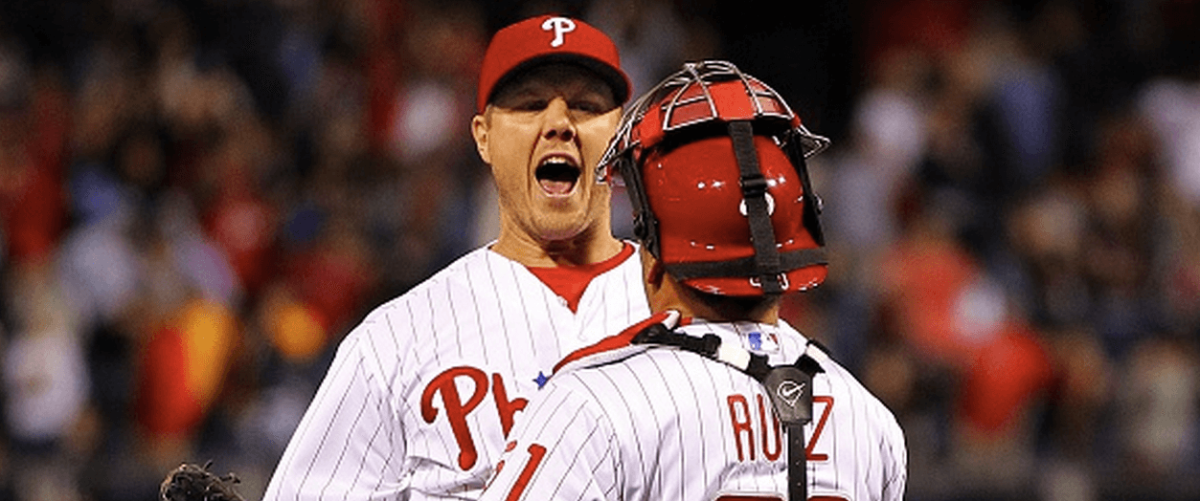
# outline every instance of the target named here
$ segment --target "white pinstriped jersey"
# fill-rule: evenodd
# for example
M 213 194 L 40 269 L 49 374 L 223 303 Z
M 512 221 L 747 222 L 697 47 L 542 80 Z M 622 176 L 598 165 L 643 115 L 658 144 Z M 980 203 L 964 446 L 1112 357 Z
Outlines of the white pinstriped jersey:
M 481 501 L 561 500 L 566 501 L 617 500 L 689 501 L 787 499 L 786 442 L 760 382 L 731 366 L 679 348 L 628 345 L 588 355 L 564 366 L 529 405 Z M 815 375 L 813 419 L 805 428 L 809 500 L 902 500 L 907 478 L 907 457 L 903 434 L 892 413 L 840 365 L 822 354 L 816 358 L 824 371 Z M 772 365 L 790 364 L 805 350 L 808 340 L 781 320 L 778 325 L 747 323 L 692 323 L 676 330 L 700 337 L 709 331 L 768 357 Z M 632 329 L 614 338 L 630 339 Z
M 466 255 L 405 294 L 375 309 L 342 341 L 332 365 L 293 436 L 269 484 L 265 500 L 476 499 L 498 459 L 514 419 L 563 356 L 649 314 L 636 249 L 617 266 L 592 278 L 575 311 L 522 265 L 484 248 Z

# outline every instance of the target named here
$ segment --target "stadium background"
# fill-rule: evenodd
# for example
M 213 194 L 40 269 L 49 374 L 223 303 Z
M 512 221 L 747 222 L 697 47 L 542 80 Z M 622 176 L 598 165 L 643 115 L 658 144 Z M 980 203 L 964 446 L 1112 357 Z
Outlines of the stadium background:
M 341 336 L 371 307 L 407 289 L 452 258 L 494 236 L 494 200 L 467 133 L 477 65 L 490 29 L 551 8 L 580 16 L 614 35 L 639 92 L 687 59 L 725 57 L 779 89 L 813 130 L 833 138 L 835 147 L 812 163 L 834 259 L 826 286 L 786 304 L 787 319 L 824 342 L 895 411 L 907 433 L 910 457 L 909 499 L 1195 499 L 1200 497 L 1200 357 L 1200 2 L 1193 0 L 996 1 L 866 0 L 771 4 L 749 1 L 181 0 L 31 1 L 0 3 L 0 368 L 3 374 L 0 500 L 153 500 L 159 479 L 179 462 L 214 460 L 217 472 L 237 471 L 248 499 L 257 498 Z M 616 228 L 629 231 L 620 196 Z

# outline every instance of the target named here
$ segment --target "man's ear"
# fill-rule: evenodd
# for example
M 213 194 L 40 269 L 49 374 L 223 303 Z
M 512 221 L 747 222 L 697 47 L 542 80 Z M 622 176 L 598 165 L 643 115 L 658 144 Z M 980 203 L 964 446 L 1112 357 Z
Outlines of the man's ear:
M 482 114 L 473 116 L 471 124 L 471 129 L 472 135 L 476 144 L 477 150 L 483 162 L 490 165 L 490 151 L 488 147 L 489 135 L 489 127 L 487 118 Z

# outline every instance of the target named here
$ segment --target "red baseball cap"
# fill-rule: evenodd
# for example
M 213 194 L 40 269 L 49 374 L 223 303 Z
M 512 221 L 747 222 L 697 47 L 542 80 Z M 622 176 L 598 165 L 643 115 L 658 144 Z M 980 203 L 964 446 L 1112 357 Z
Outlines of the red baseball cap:
M 518 22 L 502 29 L 494 35 L 486 51 L 481 69 L 478 96 L 478 112 L 483 113 L 495 89 L 520 72 L 537 65 L 556 62 L 568 62 L 581 65 L 595 72 L 611 86 L 617 103 L 623 105 L 630 95 L 632 86 L 628 77 L 620 68 L 619 52 L 610 38 L 598 29 L 579 20 L 560 16 L 544 15 Z

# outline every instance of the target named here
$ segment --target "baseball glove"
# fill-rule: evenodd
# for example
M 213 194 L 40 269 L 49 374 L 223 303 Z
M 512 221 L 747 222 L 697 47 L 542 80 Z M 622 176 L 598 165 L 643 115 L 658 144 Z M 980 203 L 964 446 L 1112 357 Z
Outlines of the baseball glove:
M 245 501 L 242 497 L 233 490 L 232 485 L 240 481 L 231 473 L 223 477 L 219 477 L 208 471 L 213 461 L 209 461 L 203 466 L 185 463 L 171 471 L 164 480 L 160 488 L 160 501 Z

